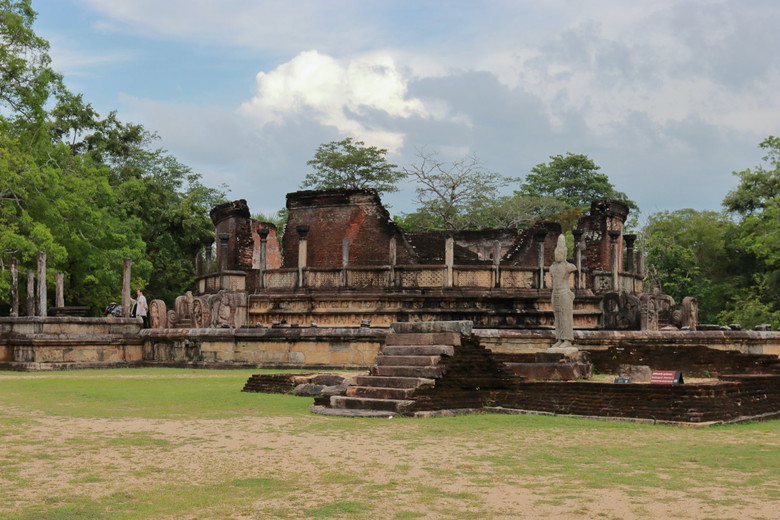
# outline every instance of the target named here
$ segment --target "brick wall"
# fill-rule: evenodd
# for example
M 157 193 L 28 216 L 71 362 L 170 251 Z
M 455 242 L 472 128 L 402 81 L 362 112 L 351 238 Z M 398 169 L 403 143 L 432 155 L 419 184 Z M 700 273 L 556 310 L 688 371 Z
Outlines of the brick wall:
M 496 406 L 534 411 L 589 416 L 638 418 L 691 423 L 734 420 L 743 417 L 750 417 L 780 413 L 780 375 L 732 375 L 727 380 L 717 383 L 673 385 L 552 382 L 521 382 L 513 390 L 492 392 L 492 400 Z
M 307 238 L 307 266 L 312 267 L 342 267 L 342 240 L 349 239 L 349 265 L 388 265 L 390 261 L 389 243 L 391 238 L 397 238 L 397 264 L 412 264 L 413 255 L 400 230 L 391 220 L 388 212 L 381 204 L 379 197 L 374 190 L 325 190 L 295 192 L 287 195 L 287 208 L 289 212 L 283 244 L 283 267 L 297 267 L 299 239 L 297 227 L 302 225 L 309 226 Z

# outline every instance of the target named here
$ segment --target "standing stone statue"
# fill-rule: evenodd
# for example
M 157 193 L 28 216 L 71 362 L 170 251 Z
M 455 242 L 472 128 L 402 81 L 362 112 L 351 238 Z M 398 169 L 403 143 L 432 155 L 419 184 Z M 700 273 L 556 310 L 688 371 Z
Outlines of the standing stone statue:
M 576 271 L 576 266 L 566 261 L 567 252 L 565 237 L 562 233 L 558 238 L 557 245 L 554 252 L 554 262 L 549 268 L 552 281 L 552 304 L 554 315 L 555 334 L 556 342 L 551 348 L 564 353 L 574 352 L 578 349 L 573 347 L 572 342 L 574 338 L 573 331 L 573 320 L 574 294 L 569 285 L 570 273 Z

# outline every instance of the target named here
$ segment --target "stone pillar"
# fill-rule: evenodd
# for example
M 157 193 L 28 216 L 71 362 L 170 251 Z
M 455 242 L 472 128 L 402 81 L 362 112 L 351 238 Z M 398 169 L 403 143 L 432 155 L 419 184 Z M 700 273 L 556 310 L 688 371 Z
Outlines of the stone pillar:
M 27 277 L 27 298 L 26 300 L 27 316 L 35 316 L 35 272 L 32 270 L 28 270 Z
M 389 242 L 389 252 L 390 274 L 390 282 L 392 286 L 397 285 L 396 280 L 395 272 L 395 268 L 397 261 L 397 241 L 395 237 L 392 237 Z
M 500 287 L 500 272 L 501 250 L 501 245 L 500 241 L 496 240 L 493 243 L 493 255 L 494 277 L 494 287 Z
M 203 275 L 207 275 L 211 273 L 212 263 L 212 247 L 215 241 L 213 237 L 208 236 L 200 239 L 204 247 L 204 261 L 205 265 L 203 269 Z
M 608 234 L 610 238 L 611 258 L 612 290 L 616 291 L 619 290 L 619 254 L 617 241 L 621 234 L 620 230 L 609 230 Z
M 307 265 L 307 235 L 310 229 L 309 225 L 300 225 L 295 228 L 299 235 L 298 262 L 298 287 L 305 287 L 304 273 L 304 269 Z
M 445 258 L 446 272 L 445 287 L 453 287 L 453 276 L 454 254 L 454 241 L 453 237 L 447 237 L 445 241 Z
M 537 257 L 538 263 L 536 279 L 536 289 L 544 289 L 545 282 L 544 269 L 545 260 L 544 257 L 544 242 L 548 232 L 547 229 L 539 228 L 534 231 L 534 240 L 537 244 Z
M 123 317 L 129 317 L 131 308 L 131 302 L 132 298 L 131 291 L 131 272 L 132 260 L 128 257 L 123 258 L 122 279 L 122 286 L 121 299 L 122 313 Z
M 572 233 L 574 240 L 574 257 L 577 270 L 575 277 L 575 292 L 584 289 L 582 266 L 582 241 L 583 231 L 579 229 L 574 229 Z
M 645 280 L 644 279 L 646 275 L 645 266 L 645 252 L 641 250 L 637 253 L 637 261 L 636 270 L 637 274 L 641 280 Z
M 219 244 L 220 271 L 226 271 L 228 268 L 228 244 L 230 237 L 230 235 L 226 233 L 219 234 L 220 246 Z
M 47 294 L 46 271 L 46 253 L 43 251 L 38 251 L 37 256 L 37 280 L 38 284 L 37 289 L 37 300 L 38 316 L 47 317 Z
M 626 254 L 624 266 L 625 271 L 631 274 L 631 294 L 636 292 L 635 265 L 635 256 L 634 245 L 637 235 L 635 234 L 626 234 L 623 236 L 626 249 Z
M 264 274 L 267 269 L 267 242 L 269 231 L 267 228 L 259 228 L 257 232 L 260 238 L 261 245 L 260 250 L 260 262 L 259 285 L 261 289 L 265 287 L 264 284 Z
M 18 275 L 18 260 L 14 256 L 10 261 L 11 288 L 10 289 L 10 317 L 19 317 L 19 298 Z
M 347 286 L 347 268 L 349 264 L 349 238 L 342 238 L 342 269 L 340 283 L 342 287 Z
M 624 271 L 631 273 L 635 273 L 634 249 L 634 245 L 637 235 L 635 234 L 627 234 L 623 236 L 626 248 L 625 267 Z
M 56 272 L 55 275 L 55 307 L 61 308 L 65 306 L 64 299 L 64 276 L 62 272 Z

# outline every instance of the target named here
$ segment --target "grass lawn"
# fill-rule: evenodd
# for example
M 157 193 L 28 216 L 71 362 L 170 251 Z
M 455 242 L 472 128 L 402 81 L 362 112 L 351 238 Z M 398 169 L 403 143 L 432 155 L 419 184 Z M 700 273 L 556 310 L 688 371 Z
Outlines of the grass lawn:
M 240 392 L 252 370 L 119 369 L 42 373 L 0 373 L 0 519 L 178 519 L 353 519 L 674 518 L 705 520 L 777 519 L 780 508 L 780 421 L 696 429 L 549 417 L 489 415 L 426 419 L 353 419 L 309 414 L 311 398 Z

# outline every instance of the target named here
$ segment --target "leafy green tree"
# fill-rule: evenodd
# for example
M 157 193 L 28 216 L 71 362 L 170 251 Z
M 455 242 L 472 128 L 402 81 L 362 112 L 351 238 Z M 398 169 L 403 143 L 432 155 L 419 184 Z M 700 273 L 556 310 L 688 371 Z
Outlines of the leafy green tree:
M 564 156 L 560 155 L 550 156 L 550 163 L 541 163 L 532 168 L 531 173 L 525 177 L 516 194 L 523 196 L 556 198 L 562 201 L 569 207 L 579 207 L 587 209 L 593 200 L 608 198 L 625 202 L 631 209 L 637 209 L 636 204 L 628 198 L 626 194 L 615 189 L 607 175 L 599 172 L 600 168 L 587 155 L 568 153 Z
M 674 298 L 679 304 L 684 296 L 695 296 L 699 302 L 701 323 L 717 322 L 719 314 L 724 311 L 729 294 L 744 283 L 738 268 L 740 258 L 731 247 L 731 240 L 737 229 L 736 224 L 725 215 L 712 211 L 699 211 L 691 209 L 683 209 L 670 212 L 666 211 L 650 215 L 641 233 L 641 243 L 647 255 L 648 277 L 645 283 L 649 287 L 657 287 Z
M 173 298 L 194 286 L 194 261 L 201 237 L 214 231 L 208 214 L 212 206 L 225 199 L 221 190 L 204 187 L 197 175 L 163 150 L 154 147 L 156 136 L 139 125 L 121 123 L 113 112 L 104 119 L 79 95 L 68 92 L 62 85 L 61 78 L 49 69 L 48 42 L 36 36 L 31 27 L 35 17 L 29 1 L 0 0 L 0 199 L 0 301 L 7 302 L 8 290 L 7 261 L 14 256 L 20 261 L 20 271 L 34 267 L 36 251 L 45 250 L 50 274 L 62 270 L 66 276 L 66 301 L 92 306 L 96 312 L 112 299 L 120 298 L 122 258 L 129 257 L 133 260 L 133 286 L 146 285 L 150 296 L 172 302 Z
M 476 156 L 471 155 L 449 162 L 440 160 L 436 154 L 422 151 L 418 153 L 419 163 L 404 169 L 405 174 L 415 180 L 419 186 L 416 188 L 418 208 L 415 212 L 401 216 L 402 225 L 419 230 L 445 229 L 453 231 L 480 227 L 479 215 L 484 214 L 487 210 L 498 198 L 499 189 L 509 183 L 510 179 L 488 170 Z
M 48 54 L 49 45 L 47 41 L 37 36 L 31 28 L 36 15 L 29 0 L 0 0 L 0 103 L 8 108 L 15 124 L 30 129 L 40 129 L 46 117 L 46 104 L 52 94 L 62 89 L 61 77 L 50 68 L 51 60 Z
M 397 166 L 386 161 L 387 150 L 371 146 L 365 146 L 364 142 L 348 137 L 342 140 L 321 144 L 316 151 L 313 159 L 306 162 L 314 170 L 307 174 L 301 186 L 302 188 L 325 189 L 333 189 L 337 188 L 356 189 L 373 188 L 380 194 L 397 191 L 397 183 L 405 177 L 404 173 L 396 170 Z
M 728 193 L 723 202 L 726 209 L 740 219 L 737 231 L 733 240 L 734 246 L 743 260 L 743 271 L 748 280 L 740 290 L 735 292 L 731 299 L 730 308 L 721 315 L 725 318 L 735 320 L 739 319 L 750 325 L 767 322 L 780 327 L 780 250 L 776 247 L 780 240 L 780 138 L 769 136 L 759 145 L 765 154 L 762 158 L 765 164 L 734 173 L 739 179 L 738 187 Z

